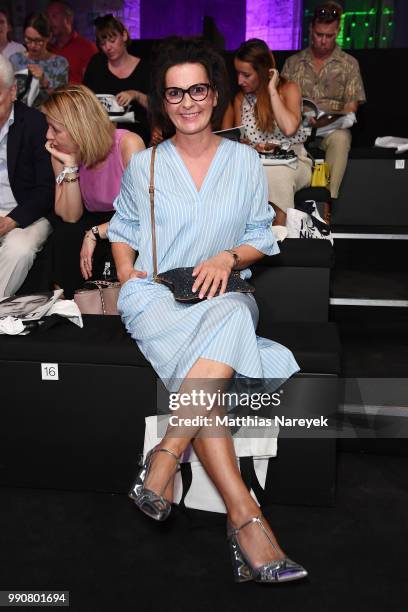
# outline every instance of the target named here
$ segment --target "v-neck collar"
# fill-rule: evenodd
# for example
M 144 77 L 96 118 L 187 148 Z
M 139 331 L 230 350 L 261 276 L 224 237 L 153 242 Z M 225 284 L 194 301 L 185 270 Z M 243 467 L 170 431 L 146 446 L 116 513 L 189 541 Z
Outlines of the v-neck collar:
M 217 165 L 217 161 L 225 145 L 226 139 L 221 138 L 206 174 L 199 190 L 198 190 L 194 181 L 185 163 L 176 146 L 170 138 L 168 141 L 168 148 L 176 162 L 182 173 L 187 179 L 196 197 L 202 196 L 203 193 L 214 171 L 214 169 Z

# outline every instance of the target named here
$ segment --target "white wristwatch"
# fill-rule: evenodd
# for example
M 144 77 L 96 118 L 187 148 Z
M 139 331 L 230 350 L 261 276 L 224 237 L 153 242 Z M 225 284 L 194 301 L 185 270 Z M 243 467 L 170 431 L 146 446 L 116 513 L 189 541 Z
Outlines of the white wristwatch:
M 67 174 L 77 174 L 79 170 L 78 166 L 74 166 L 70 167 L 69 166 L 65 166 L 62 171 L 58 174 L 56 178 L 56 182 L 57 184 L 61 184 Z

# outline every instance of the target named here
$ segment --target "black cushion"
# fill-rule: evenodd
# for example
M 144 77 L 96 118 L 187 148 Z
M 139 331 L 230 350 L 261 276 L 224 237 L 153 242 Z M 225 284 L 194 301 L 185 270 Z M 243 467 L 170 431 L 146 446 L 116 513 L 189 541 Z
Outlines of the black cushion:
M 332 268 L 334 264 L 334 252 L 331 243 L 327 240 L 323 240 L 317 239 L 309 240 L 294 238 L 286 238 L 284 241 L 279 243 L 280 254 L 272 256 L 266 256 L 254 267 L 261 266 L 273 267 L 278 266 Z
M 267 319 L 262 321 L 257 331 L 260 336 L 273 339 L 291 349 L 302 371 L 309 373 L 340 374 L 341 347 L 336 325 L 335 323 L 317 322 L 274 322 Z
M 9 361 L 128 365 L 143 367 L 151 367 L 135 343 L 127 333 L 119 317 L 89 315 L 84 317 L 84 328 L 82 329 L 68 322 L 44 331 L 40 329 L 26 336 L 0 336 L 0 360 Z M 292 350 L 303 371 L 308 372 L 339 373 L 339 344 L 334 324 L 322 323 L 273 323 L 267 321 L 258 333 L 283 344 Z
M 27 336 L 0 336 L 0 359 L 10 361 L 32 361 L 66 363 L 87 363 L 148 366 L 149 364 L 140 352 L 136 344 L 127 333 L 121 321 L 120 317 L 116 316 L 83 315 L 84 325 L 82 329 L 68 321 L 64 321 L 59 325 L 46 330 L 39 329 L 32 332 Z

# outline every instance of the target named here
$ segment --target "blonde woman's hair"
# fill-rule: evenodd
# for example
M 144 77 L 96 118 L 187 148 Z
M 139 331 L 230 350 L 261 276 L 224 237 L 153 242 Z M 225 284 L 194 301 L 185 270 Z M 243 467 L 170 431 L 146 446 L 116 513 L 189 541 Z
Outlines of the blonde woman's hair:
M 92 91 L 83 85 L 69 85 L 56 89 L 42 106 L 42 111 L 53 120 L 63 125 L 79 149 L 81 163 L 88 168 L 93 167 L 107 158 L 113 146 L 115 127 L 110 120 L 106 111 Z

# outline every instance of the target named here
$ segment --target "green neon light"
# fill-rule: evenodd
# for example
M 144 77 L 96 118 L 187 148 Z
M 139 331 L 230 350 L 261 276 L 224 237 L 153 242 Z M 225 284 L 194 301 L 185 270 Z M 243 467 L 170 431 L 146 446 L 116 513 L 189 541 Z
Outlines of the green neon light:
M 345 42 L 350 42 L 351 37 L 345 38 L 344 33 L 344 27 L 346 19 L 353 17 L 371 18 L 377 14 L 378 10 L 376 8 L 372 8 L 369 10 L 362 10 L 346 11 L 342 14 L 339 34 L 336 40 L 337 44 L 341 47 L 343 47 Z M 395 10 L 385 7 L 381 11 L 382 15 L 393 16 Z M 364 25 L 367 29 L 369 26 L 369 21 L 365 21 Z M 393 22 L 389 20 L 388 25 L 392 27 Z M 354 22 L 350 25 L 354 28 L 356 25 Z M 374 38 L 370 35 L 369 39 L 371 42 Z M 305 11 L 305 13 L 312 13 L 309 11 Z
M 345 42 L 351 42 L 351 36 L 345 37 L 343 33 L 346 19 L 353 17 L 360 17 L 363 19 L 369 19 L 370 21 L 365 21 L 364 27 L 368 29 L 371 19 L 379 12 L 375 7 L 368 10 L 352 10 L 346 11 L 342 14 L 340 26 L 340 31 L 336 41 L 339 46 L 343 47 Z M 385 7 L 380 10 L 382 16 L 388 16 L 388 19 L 392 19 L 395 11 L 391 8 Z M 313 16 L 314 11 L 309 9 L 304 9 L 304 15 L 307 19 Z M 351 28 L 355 28 L 358 24 L 353 21 L 351 24 Z M 389 28 L 393 26 L 393 21 L 389 20 L 388 23 Z M 367 39 L 372 42 L 373 36 L 371 36 Z M 305 36 L 305 42 L 309 39 Z M 384 41 L 386 38 L 382 37 Z M 358 30 L 354 30 L 356 33 Z

